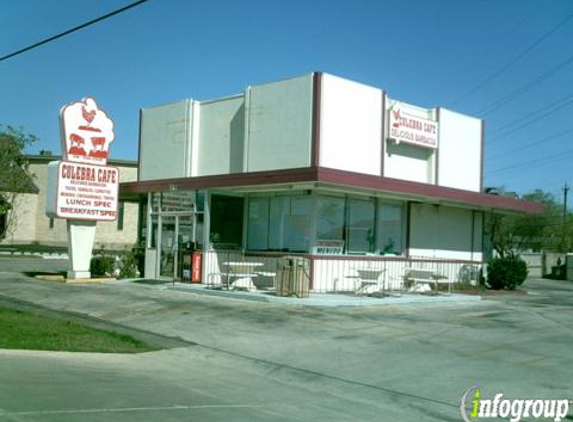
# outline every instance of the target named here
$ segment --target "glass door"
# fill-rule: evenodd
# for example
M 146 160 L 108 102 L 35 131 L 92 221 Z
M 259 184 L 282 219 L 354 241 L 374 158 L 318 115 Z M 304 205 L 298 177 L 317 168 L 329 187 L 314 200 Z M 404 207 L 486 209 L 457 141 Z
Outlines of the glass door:
M 161 223 L 159 255 L 159 276 L 161 277 L 174 278 L 176 271 L 178 250 L 177 233 L 177 216 L 163 215 L 161 217 Z
M 159 277 L 163 278 L 180 279 L 189 279 L 190 275 L 190 267 L 191 253 L 195 243 L 194 214 L 176 215 L 164 215 L 160 216 L 160 223 L 161 229 L 160 234 L 159 257 Z
M 194 219 L 194 215 L 181 215 L 177 217 L 178 237 L 178 257 L 177 262 L 178 264 L 176 274 L 177 274 L 177 278 L 185 282 L 191 282 L 191 255 L 195 247 L 194 239 L 195 239 L 193 219 Z

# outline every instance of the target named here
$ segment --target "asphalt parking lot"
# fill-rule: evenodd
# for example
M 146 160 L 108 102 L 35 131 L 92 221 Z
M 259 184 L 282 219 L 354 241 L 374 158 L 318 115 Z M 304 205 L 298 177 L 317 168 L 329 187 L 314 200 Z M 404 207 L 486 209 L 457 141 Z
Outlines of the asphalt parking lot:
M 417 304 L 360 308 L 309 308 L 205 296 L 153 286 L 120 283 L 114 284 L 69 285 L 31 279 L 14 271 L 41 266 L 41 262 L 0 263 L 0 300 L 18 306 L 41 307 L 116 327 L 175 341 L 164 351 L 134 355 L 0 351 L 0 421 L 179 421 L 184 420 L 223 421 L 460 421 L 460 398 L 468 388 L 478 385 L 485 397 L 500 392 L 511 398 L 573 398 L 571 382 L 573 357 L 573 283 L 544 280 L 528 280 L 524 286 L 529 294 L 506 294 L 487 298 L 481 302 Z

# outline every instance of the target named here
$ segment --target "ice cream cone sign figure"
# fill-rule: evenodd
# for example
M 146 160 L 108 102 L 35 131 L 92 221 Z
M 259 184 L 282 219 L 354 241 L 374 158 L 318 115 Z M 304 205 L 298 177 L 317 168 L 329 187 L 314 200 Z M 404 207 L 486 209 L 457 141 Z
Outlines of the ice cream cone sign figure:
M 60 113 L 63 144 L 64 159 L 71 161 L 103 165 L 107 164 L 107 160 L 111 143 L 114 139 L 114 122 L 109 118 L 104 110 L 100 109 L 94 99 L 90 97 L 86 97 L 81 101 L 70 103 L 63 107 Z

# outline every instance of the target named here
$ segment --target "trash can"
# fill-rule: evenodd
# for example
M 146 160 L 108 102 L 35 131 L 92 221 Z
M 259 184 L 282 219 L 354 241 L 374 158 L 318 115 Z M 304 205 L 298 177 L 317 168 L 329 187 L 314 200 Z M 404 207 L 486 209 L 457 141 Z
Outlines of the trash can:
M 285 257 L 279 262 L 276 283 L 276 295 L 283 297 L 292 297 L 305 298 L 309 297 L 310 275 L 309 267 L 310 267 L 308 260 L 300 257 Z

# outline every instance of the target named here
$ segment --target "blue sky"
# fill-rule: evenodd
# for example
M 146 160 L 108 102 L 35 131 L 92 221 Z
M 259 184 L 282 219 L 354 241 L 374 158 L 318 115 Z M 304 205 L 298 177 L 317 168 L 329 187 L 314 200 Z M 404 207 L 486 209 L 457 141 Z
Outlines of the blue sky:
M 573 89 L 573 18 L 563 25 L 505 71 L 477 90 L 473 89 L 513 59 L 573 12 L 571 0 L 494 0 L 310 1 L 296 0 L 282 1 L 152 0 L 143 5 L 11 59 L 0 62 L 0 125 L 21 126 L 41 139 L 31 152 L 47 149 L 60 152 L 58 111 L 65 104 L 91 94 L 115 120 L 116 136 L 111 153 L 114 158 L 137 159 L 138 109 L 187 98 L 203 100 L 241 92 L 247 85 L 280 79 L 313 71 L 323 71 L 382 88 L 392 97 L 425 107 L 442 106 L 486 120 L 486 186 L 502 186 L 523 194 L 538 187 L 560 196 L 563 182 L 573 183 Z M 128 4 L 133 0 L 4 0 L 0 2 L 0 57 Z M 509 95 L 512 100 L 491 111 L 492 106 Z

